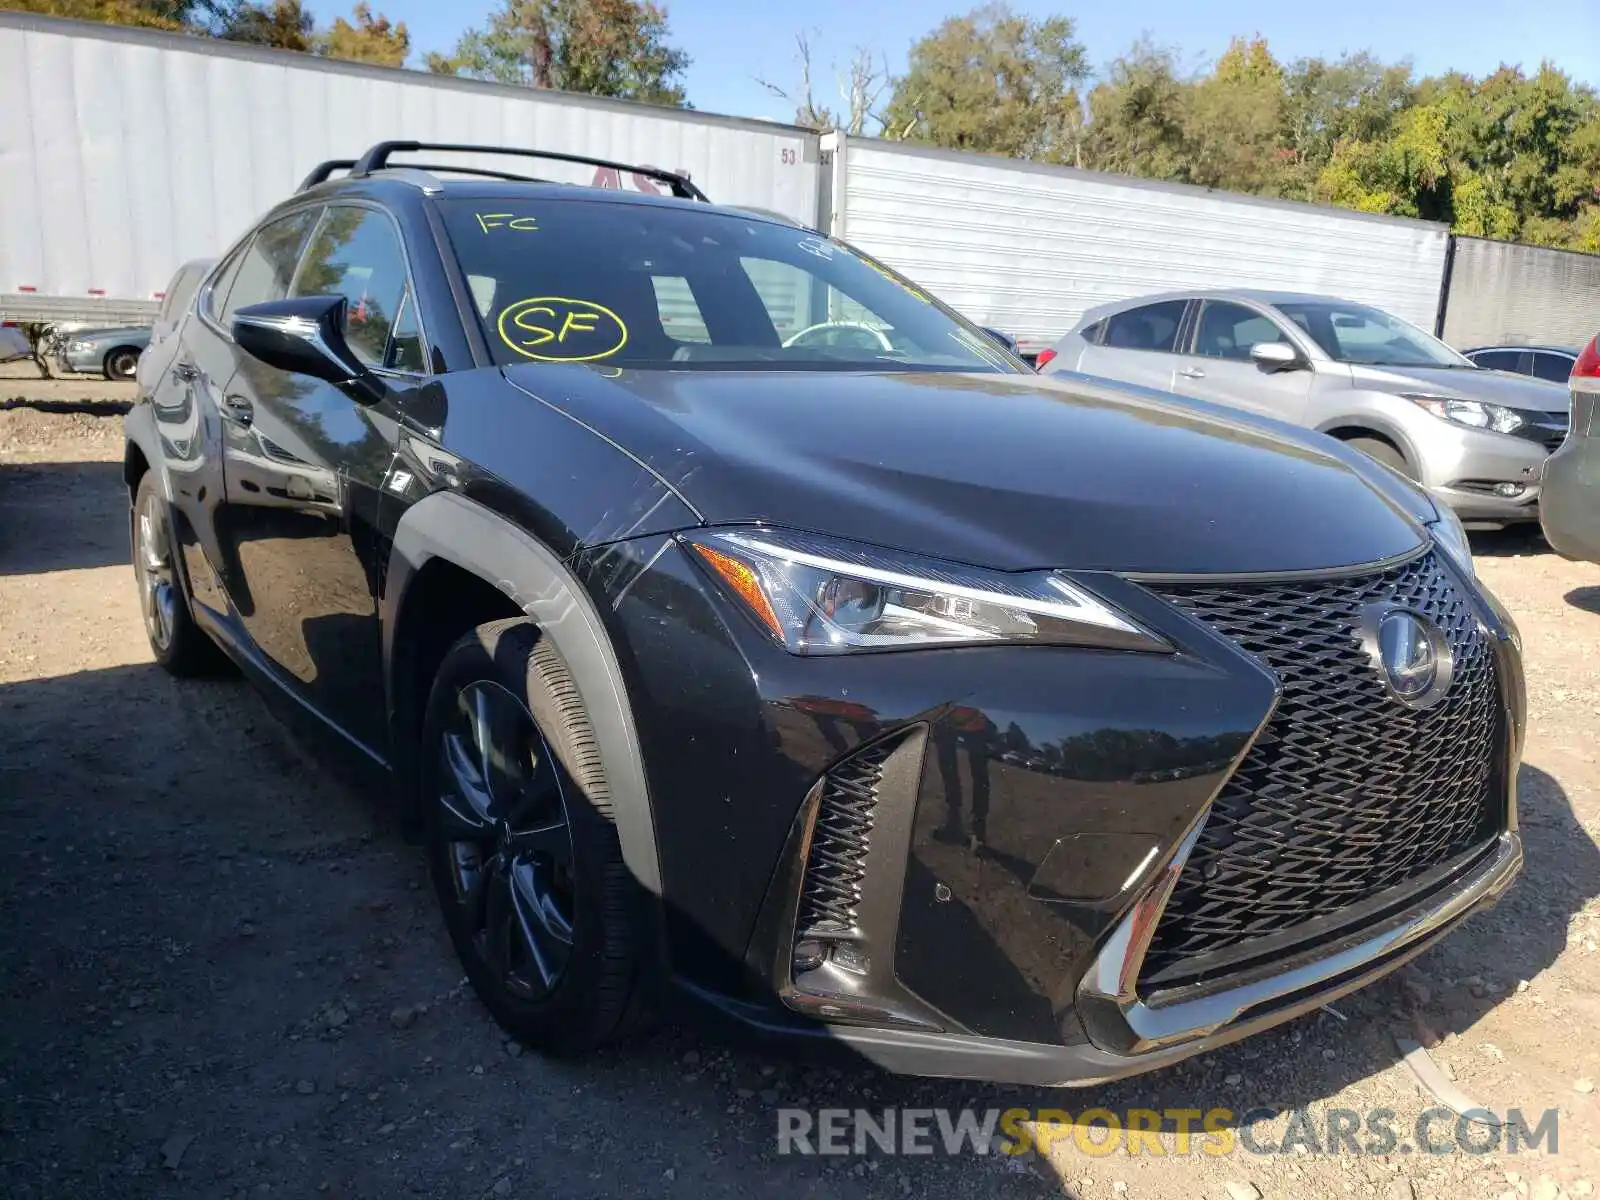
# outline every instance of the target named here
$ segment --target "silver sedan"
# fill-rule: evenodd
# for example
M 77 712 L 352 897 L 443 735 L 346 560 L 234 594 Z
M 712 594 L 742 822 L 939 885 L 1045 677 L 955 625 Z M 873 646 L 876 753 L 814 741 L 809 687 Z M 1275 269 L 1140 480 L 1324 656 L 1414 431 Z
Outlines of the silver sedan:
M 130 380 L 134 378 L 140 356 L 149 344 L 151 331 L 147 326 L 109 329 L 76 331 L 68 335 L 57 355 L 56 364 L 62 371 L 78 373 L 99 373 L 112 380 Z
M 1044 359 L 1044 374 L 1073 370 L 1257 412 L 1329 433 L 1416 480 L 1468 522 L 1487 527 L 1537 519 L 1541 477 L 1546 459 L 1566 434 L 1571 403 L 1564 387 L 1482 368 L 1423 331 L 1378 309 L 1329 297 L 1247 290 L 1163 294 L 1114 303 L 1090 310 Z

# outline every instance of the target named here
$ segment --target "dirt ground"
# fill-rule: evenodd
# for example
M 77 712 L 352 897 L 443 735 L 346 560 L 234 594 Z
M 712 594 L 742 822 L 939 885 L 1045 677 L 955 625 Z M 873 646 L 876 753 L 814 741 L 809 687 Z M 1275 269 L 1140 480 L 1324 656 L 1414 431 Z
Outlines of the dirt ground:
M 117 387 L 98 382 L 42 383 L 0 377 L 0 1193 L 11 1198 L 525 1196 L 929 1196 L 1510 1198 L 1594 1195 L 1600 1179 L 1600 764 L 1600 568 L 1563 562 L 1528 534 L 1477 537 L 1479 570 L 1518 619 L 1526 644 L 1531 725 L 1520 789 L 1528 871 L 1507 899 L 1394 978 L 1319 1014 L 1178 1068 L 1091 1091 L 1051 1091 L 911 1080 L 767 1058 L 676 1027 L 585 1064 L 549 1063 L 507 1044 L 463 985 L 413 848 L 403 841 L 378 799 L 346 789 L 276 723 L 243 681 L 174 682 L 150 663 L 128 566 Z M 1044 1155 L 807 1157 L 777 1154 L 778 1107 L 1152 1109 L 1394 1110 L 1402 1136 L 1435 1100 L 1421 1091 L 1395 1049 L 1395 1032 L 1432 1044 L 1431 1057 L 1465 1094 L 1494 1111 L 1559 1109 L 1558 1151 L 1427 1154 L 1248 1153 L 1181 1155 L 1169 1122 L 1160 1154 L 1085 1153 L 1070 1132 Z M 1261 1124 L 1256 1144 L 1276 1145 L 1289 1117 Z

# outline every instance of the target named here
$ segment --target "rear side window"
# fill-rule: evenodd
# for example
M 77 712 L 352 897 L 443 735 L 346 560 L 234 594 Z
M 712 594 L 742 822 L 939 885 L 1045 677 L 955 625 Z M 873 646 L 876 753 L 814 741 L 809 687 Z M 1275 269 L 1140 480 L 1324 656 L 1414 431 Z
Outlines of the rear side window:
M 1161 352 L 1173 352 L 1186 306 L 1186 301 L 1174 300 L 1144 306 L 1112 315 L 1105 320 L 1104 345 L 1114 348 Z
M 375 210 L 347 205 L 330 206 L 314 234 L 289 294 L 293 296 L 343 295 L 347 300 L 345 335 L 354 353 L 370 367 L 391 365 L 390 340 L 407 297 L 407 275 L 398 235 L 389 217 Z M 396 349 L 392 362 L 414 362 L 421 358 L 419 347 Z M 400 329 L 400 335 L 416 341 L 414 314 Z
M 1479 353 L 1473 356 L 1473 360 L 1480 368 L 1512 372 L 1518 371 L 1521 352 L 1513 351 L 1492 350 Z
M 242 306 L 285 298 L 300 255 L 317 213 L 316 209 L 305 209 L 263 225 L 245 250 L 221 308 L 219 320 L 225 327 L 230 324 L 234 313 Z
M 1283 343 L 1287 340 L 1277 325 L 1267 317 L 1242 305 L 1207 301 L 1202 307 L 1194 344 L 1194 353 L 1200 356 L 1225 359 L 1248 360 L 1251 347 L 1261 343 Z
M 1534 353 L 1532 374 L 1538 378 L 1549 381 L 1563 383 L 1567 382 L 1571 375 L 1574 364 L 1573 359 L 1563 355 L 1544 353 Z
M 1106 322 L 1102 320 L 1090 325 L 1080 331 L 1080 337 L 1086 342 L 1099 345 L 1105 332 Z

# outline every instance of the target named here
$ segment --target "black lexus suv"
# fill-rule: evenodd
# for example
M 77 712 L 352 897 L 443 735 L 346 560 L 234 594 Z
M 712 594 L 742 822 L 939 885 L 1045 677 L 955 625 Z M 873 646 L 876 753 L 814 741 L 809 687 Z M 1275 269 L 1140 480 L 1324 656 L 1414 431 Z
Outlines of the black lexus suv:
M 485 171 L 396 165 L 395 156 L 485 149 L 386 142 L 351 163 L 326 164 L 225 255 L 199 288 L 126 422 L 136 576 L 155 657 L 179 675 L 208 668 L 219 647 L 276 702 L 386 784 L 424 844 L 447 927 L 476 991 L 508 1032 L 552 1054 L 591 1050 L 683 999 L 765 1039 L 852 1052 L 898 1072 L 1084 1084 L 1167 1064 L 1309 1011 L 1394 969 L 1504 891 L 1521 865 L 1514 792 L 1525 710 L 1517 633 L 1474 573 L 1461 527 L 1409 482 L 1334 440 L 1247 414 L 1068 374 L 1043 379 L 917 286 L 847 245 L 767 215 L 711 205 L 686 178 L 636 167 L 662 194 L 626 194 Z

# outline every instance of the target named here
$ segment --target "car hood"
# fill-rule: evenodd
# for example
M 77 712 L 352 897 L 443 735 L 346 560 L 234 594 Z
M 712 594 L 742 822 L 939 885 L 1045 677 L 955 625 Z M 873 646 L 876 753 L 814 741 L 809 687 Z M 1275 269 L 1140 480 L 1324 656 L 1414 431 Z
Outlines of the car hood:
M 1392 473 L 1330 439 L 1223 408 L 1074 376 L 614 369 L 532 365 L 506 368 L 510 382 L 573 416 L 650 467 L 710 523 L 763 521 L 1000 569 L 1059 567 L 1157 573 L 1235 573 L 1309 570 L 1371 562 L 1416 548 L 1423 536 L 1418 524 L 1435 516 L 1430 502 Z
M 147 343 L 151 334 L 150 327 L 129 327 L 125 328 L 82 330 L 66 335 L 68 341 L 109 344 L 113 342 L 124 344 Z
M 1425 391 L 1432 394 L 1478 400 L 1516 409 L 1549 413 L 1569 411 L 1570 397 L 1564 385 L 1511 373 L 1481 369 L 1412 367 L 1375 367 L 1351 364 L 1352 378 L 1357 385 L 1397 391 Z

